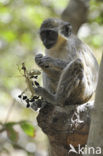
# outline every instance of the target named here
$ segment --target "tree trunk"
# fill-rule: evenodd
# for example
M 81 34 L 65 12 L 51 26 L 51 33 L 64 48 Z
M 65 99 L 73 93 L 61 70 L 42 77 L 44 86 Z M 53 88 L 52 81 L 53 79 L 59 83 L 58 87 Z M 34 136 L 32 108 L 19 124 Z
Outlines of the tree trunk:
M 91 122 L 90 130 L 89 135 L 88 142 L 87 146 L 90 147 L 95 147 L 95 149 L 98 147 L 100 147 L 102 152 L 100 155 L 101 156 L 103 156 L 103 54 L 102 57 L 99 73 L 99 76 L 97 88 L 96 92 L 96 96 L 95 100 L 94 109 L 93 108 L 91 119 L 92 119 Z M 89 155 L 93 156 L 97 156 L 96 151 L 95 154 L 92 154 L 92 153 L 88 155 L 89 154 L 85 155 L 83 156 L 89 156 Z
M 88 103 L 78 106 L 70 105 L 66 107 L 53 106 L 53 105 L 48 104 L 43 108 L 41 109 L 37 118 L 38 124 L 41 128 L 42 130 L 48 137 L 50 145 L 50 156 L 75 156 L 80 155 L 82 154 L 77 154 L 78 150 L 78 145 L 79 143 L 82 148 L 87 142 L 88 135 L 90 123 L 90 112 L 93 107 L 93 102 L 88 102 Z M 77 152 L 70 152 L 71 148 L 72 145 Z

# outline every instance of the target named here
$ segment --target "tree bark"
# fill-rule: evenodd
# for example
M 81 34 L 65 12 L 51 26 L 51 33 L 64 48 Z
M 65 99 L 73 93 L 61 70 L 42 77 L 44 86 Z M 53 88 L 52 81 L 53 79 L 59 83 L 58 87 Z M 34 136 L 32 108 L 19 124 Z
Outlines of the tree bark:
M 96 149 L 97 147 L 101 147 L 102 154 L 101 152 L 100 156 L 103 156 L 103 54 L 102 57 L 99 73 L 99 77 L 98 82 L 96 93 L 96 95 L 95 102 L 93 112 L 92 110 L 91 123 L 89 135 L 87 146 L 90 147 L 94 147 Z M 96 152 L 95 154 L 90 153 L 92 154 L 89 155 L 93 156 L 97 156 Z M 83 155 L 85 156 L 89 156 L 88 153 L 87 155 Z
M 62 16 L 61 14 L 63 20 L 68 21 L 70 22 L 73 28 L 73 31 L 76 35 L 81 25 L 87 21 L 88 12 L 89 8 L 89 1 L 91 0 L 70 0 L 70 1 L 65 9 L 62 14 Z
M 93 102 L 89 102 L 79 106 L 70 105 L 66 107 L 55 106 L 50 104 L 48 104 L 43 108 L 41 109 L 37 118 L 38 124 L 41 128 L 42 130 L 48 137 L 50 145 L 50 151 L 49 155 L 52 156 L 77 156 L 77 155 L 81 156 L 81 154 L 78 154 L 74 152 L 71 152 L 69 153 L 70 148 L 71 150 L 70 145 L 72 145 L 76 150 L 77 152 L 79 143 L 82 148 L 87 142 L 88 135 L 90 123 L 90 114 L 91 110 L 93 107 Z

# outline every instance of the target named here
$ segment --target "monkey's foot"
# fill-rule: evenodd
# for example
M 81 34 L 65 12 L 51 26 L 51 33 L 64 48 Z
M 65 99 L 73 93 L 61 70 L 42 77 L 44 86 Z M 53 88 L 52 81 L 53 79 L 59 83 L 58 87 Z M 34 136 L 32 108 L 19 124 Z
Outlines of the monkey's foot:
M 38 88 L 34 88 L 36 94 L 42 97 L 48 102 L 54 104 L 56 103 L 56 100 L 55 95 L 53 95 L 46 90 L 45 88 L 39 87 Z

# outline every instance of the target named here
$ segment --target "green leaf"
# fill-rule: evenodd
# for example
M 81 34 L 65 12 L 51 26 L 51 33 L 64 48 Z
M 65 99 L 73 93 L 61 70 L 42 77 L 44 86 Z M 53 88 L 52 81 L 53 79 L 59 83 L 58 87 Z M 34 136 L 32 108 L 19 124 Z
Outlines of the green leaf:
M 35 130 L 33 125 L 27 122 L 21 122 L 21 124 L 20 125 L 24 132 L 29 136 L 34 137 L 35 133 Z
M 7 126 L 6 129 L 8 137 L 12 142 L 17 142 L 18 138 L 18 132 L 16 132 L 12 126 Z

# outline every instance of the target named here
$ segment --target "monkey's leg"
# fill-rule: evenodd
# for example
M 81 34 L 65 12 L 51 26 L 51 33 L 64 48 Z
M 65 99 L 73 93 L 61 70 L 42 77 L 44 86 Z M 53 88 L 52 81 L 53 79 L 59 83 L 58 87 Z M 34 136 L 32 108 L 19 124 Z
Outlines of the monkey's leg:
M 56 101 L 56 103 L 59 103 L 61 105 L 65 104 L 66 101 L 67 103 L 68 104 L 79 104 L 87 102 L 89 100 L 93 93 L 93 88 L 92 84 L 91 79 L 88 79 L 88 76 L 86 74 L 86 69 L 85 71 L 84 66 L 81 59 L 77 58 L 79 59 L 77 59 L 71 63 L 67 65 L 67 66 L 63 71 L 61 75 L 60 80 L 58 84 L 58 85 L 55 97 Z
M 40 87 L 35 89 L 35 92 L 39 95 L 41 96 L 50 103 L 55 104 L 63 105 L 65 103 L 66 99 L 67 99 L 72 95 L 70 94 L 75 93 L 73 98 L 75 99 L 75 105 L 77 101 L 82 99 L 83 100 L 82 98 L 86 97 L 91 96 L 92 92 L 92 88 L 90 91 L 90 87 L 88 85 L 86 77 L 84 72 L 84 68 L 81 60 L 80 59 L 76 59 L 76 60 L 69 64 L 68 65 L 63 71 L 61 75 L 60 80 L 58 84 L 57 91 L 55 95 L 54 95 L 50 93 L 45 89 Z M 80 95 L 80 99 L 78 98 Z M 78 97 L 76 95 L 77 93 Z M 78 94 L 79 91 L 79 96 Z
M 51 77 L 56 76 L 58 73 L 60 76 L 61 71 L 66 67 L 67 63 L 68 62 L 64 62 L 63 60 L 52 58 L 48 56 L 43 56 L 42 54 L 38 54 L 37 56 L 36 54 L 35 61 L 36 62 L 39 67 L 40 65 L 40 68 L 43 68 L 41 69 Z
M 63 104 L 65 103 L 66 99 L 68 99 L 71 94 L 72 93 L 77 89 L 80 84 L 81 80 L 82 81 L 84 74 L 84 68 L 81 60 L 80 59 L 76 59 L 76 60 L 69 64 L 67 66 L 63 71 L 60 78 L 60 81 L 59 81 L 56 93 L 56 102 L 62 105 Z M 84 86 L 80 87 L 83 88 L 84 88 Z

